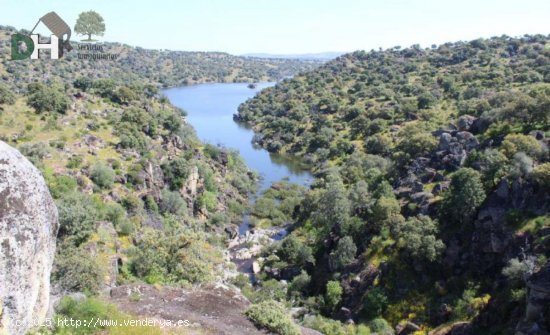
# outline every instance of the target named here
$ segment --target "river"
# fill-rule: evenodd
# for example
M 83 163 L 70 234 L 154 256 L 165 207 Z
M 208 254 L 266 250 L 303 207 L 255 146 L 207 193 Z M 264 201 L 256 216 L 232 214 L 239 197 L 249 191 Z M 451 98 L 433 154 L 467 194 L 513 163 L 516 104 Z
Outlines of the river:
M 204 142 L 238 150 L 250 169 L 258 172 L 261 177 L 260 190 L 265 190 L 274 182 L 287 178 L 293 183 L 305 185 L 312 180 L 312 175 L 295 159 L 290 159 L 267 151 L 252 144 L 254 134 L 252 130 L 233 120 L 233 114 L 237 112 L 238 106 L 264 88 L 274 85 L 274 83 L 261 83 L 251 90 L 246 83 L 217 83 L 213 84 L 201 84 L 167 89 L 162 92 L 168 97 L 172 104 L 185 110 L 188 114 L 187 120 L 195 129 L 199 138 Z
M 246 83 L 217 84 L 204 84 L 166 89 L 163 92 L 174 105 L 186 111 L 188 115 L 187 120 L 195 129 L 199 138 L 204 142 L 238 150 L 249 168 L 257 172 L 261 178 L 259 193 L 270 187 L 272 183 L 286 178 L 293 183 L 307 185 L 314 177 L 295 159 L 290 159 L 280 155 L 270 153 L 252 143 L 254 131 L 234 121 L 233 114 L 237 112 L 238 106 L 264 88 L 274 85 L 274 83 L 261 83 L 250 89 Z M 251 267 L 256 258 L 238 259 L 234 254 L 243 246 L 240 244 L 230 249 L 231 259 L 237 266 L 238 271 L 249 275 L 251 282 L 256 281 Z M 239 227 L 239 235 L 246 238 L 246 234 L 250 229 L 249 216 L 246 212 Z M 271 238 L 280 239 L 286 235 L 286 231 L 283 227 Z M 258 193 L 250 196 L 251 204 L 256 200 Z

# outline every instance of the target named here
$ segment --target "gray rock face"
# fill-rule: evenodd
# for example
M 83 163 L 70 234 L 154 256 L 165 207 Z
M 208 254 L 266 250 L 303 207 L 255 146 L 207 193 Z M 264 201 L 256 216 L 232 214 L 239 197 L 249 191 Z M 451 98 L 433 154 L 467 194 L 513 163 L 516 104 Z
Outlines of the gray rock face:
M 476 118 L 472 116 L 468 115 L 462 115 L 458 120 L 457 125 L 459 130 L 462 131 L 469 131 L 476 120 Z
M 58 213 L 45 182 L 39 171 L 21 154 L 15 149 L 0 141 L 0 334 L 21 335 L 26 333 L 32 323 L 42 322 L 46 315 L 48 308 L 50 288 L 50 275 L 55 252 L 56 237 L 58 229 Z

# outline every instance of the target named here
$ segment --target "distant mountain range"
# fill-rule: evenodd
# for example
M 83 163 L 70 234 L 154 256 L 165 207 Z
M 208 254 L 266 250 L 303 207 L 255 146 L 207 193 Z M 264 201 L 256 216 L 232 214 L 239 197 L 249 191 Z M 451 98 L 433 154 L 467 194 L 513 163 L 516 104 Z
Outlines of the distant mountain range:
M 342 55 L 347 52 L 323 52 L 321 53 L 294 54 L 280 54 L 258 53 L 253 53 L 243 54 L 242 56 L 248 57 L 269 58 L 295 59 L 310 60 L 330 60 Z

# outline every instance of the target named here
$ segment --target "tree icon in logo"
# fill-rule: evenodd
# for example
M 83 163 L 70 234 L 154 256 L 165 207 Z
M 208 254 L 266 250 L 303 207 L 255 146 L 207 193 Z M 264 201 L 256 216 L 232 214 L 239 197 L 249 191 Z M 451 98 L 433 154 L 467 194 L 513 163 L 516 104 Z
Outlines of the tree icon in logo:
M 92 35 L 103 36 L 105 30 L 105 26 L 104 19 L 96 11 L 89 11 L 80 13 L 78 18 L 74 29 L 77 34 L 82 35 L 87 35 L 88 38 L 81 41 L 86 41 L 90 42 L 95 40 L 92 39 Z

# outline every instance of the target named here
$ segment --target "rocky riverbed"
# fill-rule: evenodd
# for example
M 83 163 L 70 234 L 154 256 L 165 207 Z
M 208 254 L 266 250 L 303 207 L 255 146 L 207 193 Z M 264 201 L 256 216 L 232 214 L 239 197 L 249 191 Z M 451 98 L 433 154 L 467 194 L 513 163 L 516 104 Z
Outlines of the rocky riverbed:
M 264 247 L 278 240 L 281 240 L 287 233 L 286 228 L 274 227 L 272 228 L 253 228 L 240 235 L 234 237 L 229 241 L 227 250 L 225 251 L 225 255 L 226 264 L 235 264 L 226 267 L 224 271 L 224 281 L 229 281 L 240 273 L 248 275 L 253 283 L 255 280 L 255 274 L 259 273 L 261 268 L 262 257 L 258 257 Z

